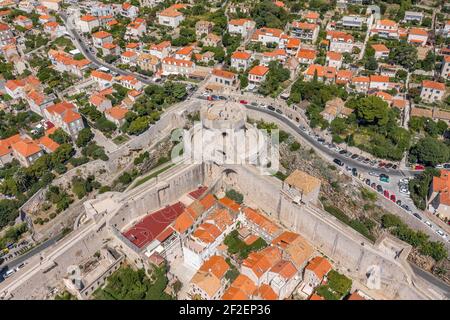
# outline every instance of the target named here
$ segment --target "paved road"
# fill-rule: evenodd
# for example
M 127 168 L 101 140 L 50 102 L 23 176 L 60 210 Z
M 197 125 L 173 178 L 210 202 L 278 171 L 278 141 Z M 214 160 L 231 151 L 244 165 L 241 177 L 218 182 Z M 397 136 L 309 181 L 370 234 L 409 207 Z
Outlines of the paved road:
M 71 26 L 66 15 L 59 11 L 60 18 L 62 19 L 67 30 L 75 42 L 77 49 L 88 59 L 95 65 L 98 67 L 106 67 L 112 71 L 124 76 L 131 76 L 129 75 L 136 77 L 140 81 L 147 85 L 155 83 L 152 80 L 140 74 L 131 72 L 132 71 L 123 70 L 104 62 L 99 59 L 88 49 L 78 33 L 75 29 L 71 28 Z
M 387 169 L 385 168 L 380 168 L 364 164 L 358 161 L 345 157 L 321 144 L 312 137 L 303 131 L 294 123 L 289 119 L 284 116 L 270 110 L 263 108 L 247 105 L 247 108 L 253 110 L 271 115 L 284 123 L 300 135 L 314 147 L 324 153 L 333 158 L 337 158 L 338 159 L 350 166 L 356 168 L 361 171 L 373 171 L 379 173 L 389 174 L 391 176 L 396 176 L 407 177 L 415 174 L 409 171 Z

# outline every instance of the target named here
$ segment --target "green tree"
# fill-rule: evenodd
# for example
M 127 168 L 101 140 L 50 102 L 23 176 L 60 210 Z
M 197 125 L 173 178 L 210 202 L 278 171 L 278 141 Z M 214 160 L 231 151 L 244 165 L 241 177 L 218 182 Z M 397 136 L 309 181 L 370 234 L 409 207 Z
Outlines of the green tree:
M 447 162 L 449 159 L 449 151 L 448 146 L 444 143 L 432 137 L 426 137 L 419 140 L 416 145 L 413 146 L 410 151 L 410 157 L 412 161 L 416 161 L 425 165 L 430 166 L 434 166 L 437 164 Z
M 375 124 L 381 126 L 386 125 L 389 119 L 389 109 L 388 105 L 385 101 L 380 98 L 376 96 L 369 96 L 359 100 L 356 106 L 356 114 L 358 119 L 366 123 L 371 124 Z

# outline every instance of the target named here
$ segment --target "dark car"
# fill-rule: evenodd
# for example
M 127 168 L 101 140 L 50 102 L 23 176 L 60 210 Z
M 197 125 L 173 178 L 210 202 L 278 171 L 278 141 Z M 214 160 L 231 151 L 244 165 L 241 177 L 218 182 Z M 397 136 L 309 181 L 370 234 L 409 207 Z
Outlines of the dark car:
M 359 157 L 357 156 L 359 155 L 355 154 L 351 156 L 351 159 L 355 160 L 355 159 Z
M 381 185 L 377 185 L 377 191 L 380 193 L 384 192 L 383 191 L 383 187 Z
M 342 150 L 338 152 L 340 153 L 339 154 L 343 155 L 347 153 L 347 151 L 346 150 Z
M 398 166 L 394 164 L 392 167 L 393 170 L 397 170 Z
M 371 188 L 376 189 L 377 187 L 376 183 L 372 182 L 374 183 L 371 183 Z
M 284 114 L 283 113 L 280 109 L 276 109 L 276 112 L 280 114 Z
M 352 174 L 353 176 L 357 176 L 358 175 L 357 170 L 356 168 L 352 168 Z
M 333 162 L 340 166 L 343 166 L 344 164 L 341 160 L 337 159 L 334 159 Z
M 413 214 L 417 219 L 422 220 L 422 217 L 417 213 L 413 213 Z
M 380 167 L 380 168 L 385 166 L 386 164 L 386 163 L 381 161 L 380 163 L 379 161 L 378 167 Z
M 370 179 L 366 179 L 365 182 L 369 187 L 371 184 L 371 183 Z
M 401 200 L 397 200 L 396 203 L 397 205 L 401 206 L 402 204 Z
M 410 209 L 408 205 L 404 204 L 405 205 L 400 206 L 407 211 L 410 211 Z
M 273 106 L 269 105 L 267 108 L 272 111 L 275 111 L 275 108 Z
M 391 163 L 387 163 L 389 164 L 386 164 L 385 168 L 388 169 L 392 167 L 394 165 Z

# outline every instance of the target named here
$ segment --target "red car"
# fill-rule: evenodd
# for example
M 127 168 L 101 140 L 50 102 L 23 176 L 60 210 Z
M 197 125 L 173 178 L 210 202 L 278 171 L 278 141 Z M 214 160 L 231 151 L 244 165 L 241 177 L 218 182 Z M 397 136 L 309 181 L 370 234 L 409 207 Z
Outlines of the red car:
M 208 101 L 212 101 L 213 100 L 212 96 L 208 96 L 207 99 Z
M 387 164 L 384 162 L 379 162 L 378 167 L 380 167 L 380 168 L 385 166 Z
M 415 165 L 414 168 L 414 170 L 425 170 L 425 167 L 422 165 Z
M 386 190 L 384 190 L 384 193 L 383 193 L 386 198 L 389 198 L 389 192 Z
M 390 199 L 391 201 L 396 202 L 396 198 L 395 194 L 391 194 Z
M 247 104 L 249 103 L 245 100 L 240 100 L 240 103 L 243 104 Z

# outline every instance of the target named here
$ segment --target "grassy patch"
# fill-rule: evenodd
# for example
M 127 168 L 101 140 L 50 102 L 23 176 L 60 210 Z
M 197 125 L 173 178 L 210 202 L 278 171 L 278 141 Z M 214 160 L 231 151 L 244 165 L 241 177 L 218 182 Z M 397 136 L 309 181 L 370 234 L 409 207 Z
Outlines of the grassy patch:
M 171 164 L 161 169 L 156 171 L 149 175 L 141 179 L 137 180 L 133 187 L 134 188 L 157 176 L 163 172 L 174 166 L 176 164 Z
M 253 251 L 258 251 L 262 249 L 268 245 L 262 238 L 259 238 L 251 244 L 247 245 L 243 240 L 239 239 L 238 231 L 234 230 L 224 239 L 224 243 L 228 246 L 228 252 L 231 254 L 238 254 L 239 258 L 244 259 Z
M 120 145 L 129 140 L 130 139 L 126 136 L 124 135 L 120 135 L 116 137 L 113 140 L 113 141 L 116 145 Z
M 375 237 L 370 230 L 373 228 L 373 222 L 368 219 L 361 220 L 357 219 L 352 219 L 346 215 L 343 211 L 336 207 L 331 205 L 324 205 L 324 209 L 329 213 L 361 234 L 371 241 L 375 241 Z

